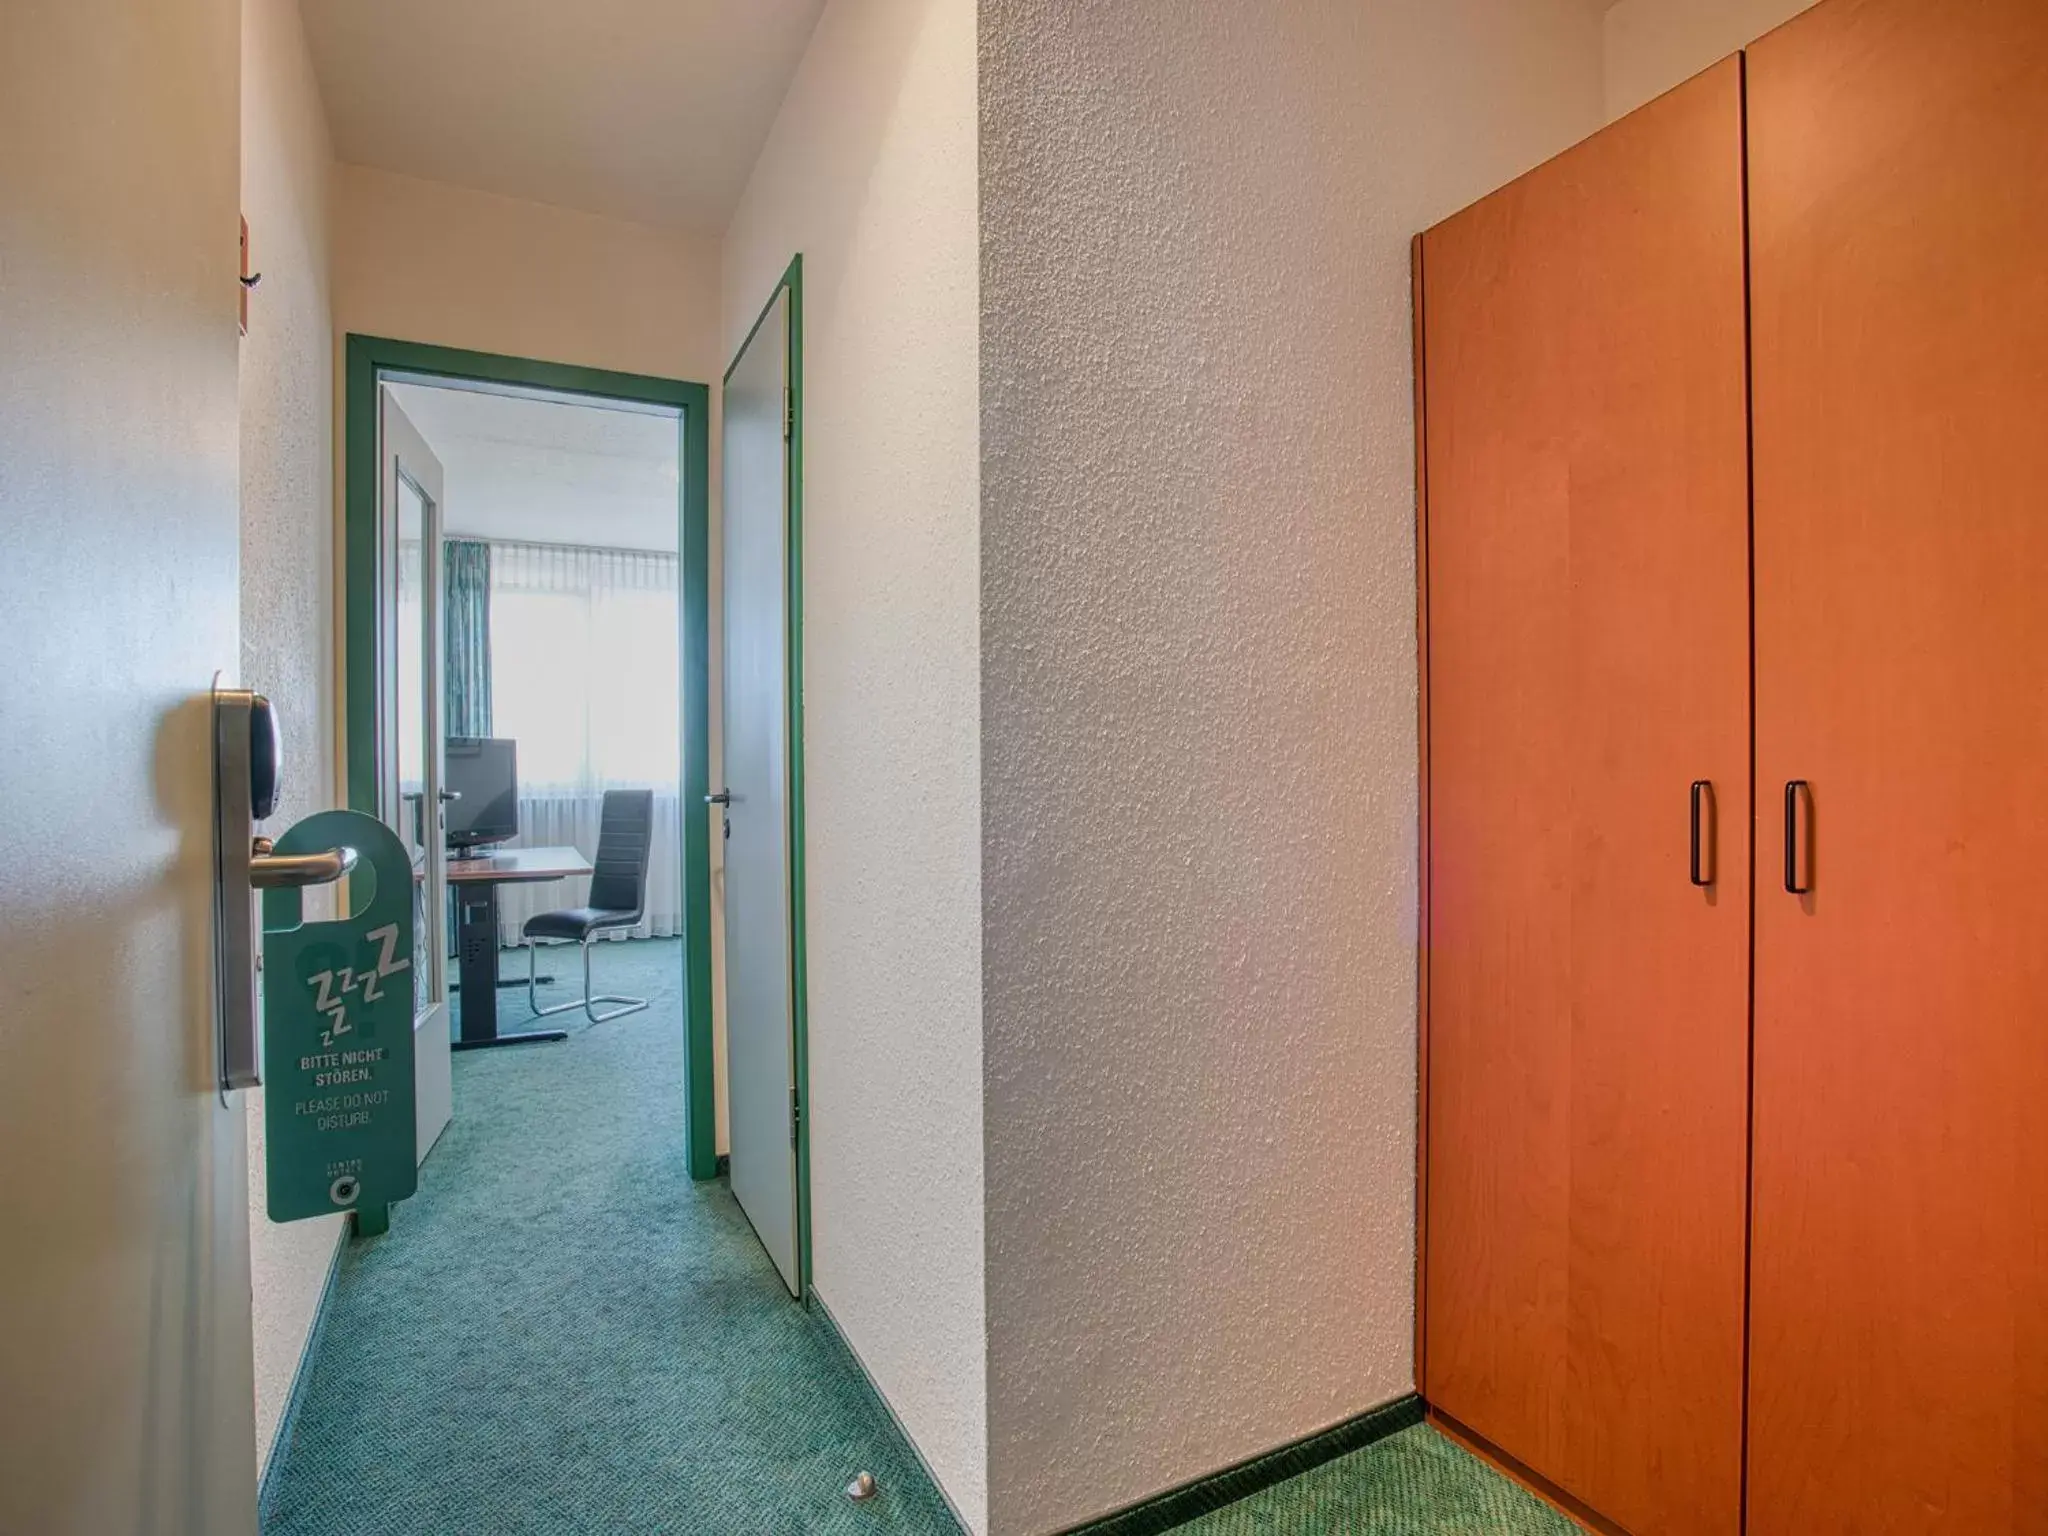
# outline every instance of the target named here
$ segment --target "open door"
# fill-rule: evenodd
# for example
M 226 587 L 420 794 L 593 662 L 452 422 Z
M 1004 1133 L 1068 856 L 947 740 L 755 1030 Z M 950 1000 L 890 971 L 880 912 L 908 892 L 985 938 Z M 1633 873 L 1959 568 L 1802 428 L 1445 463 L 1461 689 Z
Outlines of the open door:
M 725 380 L 723 430 L 724 790 L 711 798 L 724 806 L 724 896 L 731 1188 L 793 1295 L 800 1289 L 792 919 L 789 548 L 789 293 L 783 288 L 761 321 Z
M 452 1116 L 451 1046 L 448 1010 L 445 857 L 442 774 L 444 739 L 441 693 L 442 466 L 387 389 L 380 389 L 379 545 L 382 637 L 379 721 L 379 814 L 404 841 L 413 861 L 415 910 L 414 1009 L 417 1156 L 423 1161 Z
M 244 1101 L 221 1087 L 214 965 L 216 808 L 209 687 L 239 681 L 237 316 L 238 9 L 230 0 L 8 5 L 0 22 L 0 272 L 0 491 L 7 532 L 0 592 L 9 641 L 0 680 L 0 968 L 0 1233 L 0 1531 L 75 1536 L 255 1536 L 257 1519 Z

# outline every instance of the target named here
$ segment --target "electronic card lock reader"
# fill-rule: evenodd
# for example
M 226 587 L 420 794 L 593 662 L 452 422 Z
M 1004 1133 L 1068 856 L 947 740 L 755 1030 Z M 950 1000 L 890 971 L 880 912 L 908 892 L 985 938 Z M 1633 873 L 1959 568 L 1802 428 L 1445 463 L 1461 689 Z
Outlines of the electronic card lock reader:
M 275 711 L 266 697 L 216 683 L 212 693 L 215 812 L 214 843 L 218 1086 L 222 1094 L 270 1082 L 264 1104 L 270 1217 L 278 1222 L 355 1209 L 367 1230 L 381 1230 L 388 1202 L 411 1196 L 416 1185 L 414 1051 L 416 888 L 414 861 L 399 837 L 375 817 L 348 810 L 323 811 L 303 819 L 273 841 L 256 830 L 279 807 L 285 756 Z M 333 921 L 306 921 L 304 889 L 344 882 Z

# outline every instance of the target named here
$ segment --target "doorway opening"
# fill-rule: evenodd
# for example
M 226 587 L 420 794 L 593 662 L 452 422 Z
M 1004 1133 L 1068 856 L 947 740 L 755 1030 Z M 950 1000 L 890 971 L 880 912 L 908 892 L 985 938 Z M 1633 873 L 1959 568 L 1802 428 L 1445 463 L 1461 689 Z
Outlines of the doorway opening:
M 422 993 L 420 1153 L 423 1159 L 449 1116 L 448 1051 L 553 1041 L 637 1011 L 652 986 L 681 1017 L 684 1160 L 693 1180 L 718 1173 L 712 1002 L 709 776 L 708 389 L 704 385 L 351 335 L 346 346 L 346 777 L 350 806 L 389 820 L 416 849 L 422 868 L 422 977 Z M 437 1004 L 448 1021 L 424 1022 Z
M 528 844 L 570 835 L 528 803 L 540 777 L 583 794 L 613 777 L 583 765 L 615 750 L 662 762 L 659 734 L 628 718 L 596 730 L 614 697 L 581 682 L 591 670 L 637 675 L 648 713 L 680 718 L 681 933 L 596 946 L 599 988 L 649 996 L 657 985 L 626 958 L 643 946 L 672 945 L 668 1004 L 607 1020 L 613 1001 L 583 1011 L 574 949 L 556 949 L 551 999 L 576 999 L 562 1018 L 530 1019 L 522 955 L 500 987 L 446 978 L 441 1039 L 460 1043 L 471 996 L 497 1003 L 499 1037 L 568 1022 L 568 1042 L 484 1045 L 450 1060 L 455 1115 L 386 1237 L 345 1247 L 262 1494 L 269 1536 L 330 1536 L 371 1502 L 391 1529 L 619 1529 L 656 1507 L 695 1529 L 760 1529 L 791 1517 L 817 1528 L 881 1489 L 906 1529 L 950 1529 L 952 1520 L 829 1313 L 810 1296 L 803 986 L 800 505 L 801 325 L 794 263 L 725 379 L 724 744 L 711 808 L 706 388 L 352 336 L 347 344 L 345 772 L 352 805 L 410 828 L 424 869 L 448 871 L 483 844 L 505 860 L 534 852 L 496 842 L 516 823 Z M 629 550 L 593 539 L 594 522 L 551 541 L 515 516 L 529 485 L 501 485 L 483 522 L 462 504 L 477 486 L 463 439 L 500 441 L 502 414 L 548 406 L 599 409 L 629 418 L 578 427 L 617 436 L 666 431 L 676 444 L 674 550 Z M 755 1072 L 731 1072 L 732 1181 L 717 1150 L 710 1007 L 713 906 L 749 922 L 747 935 L 726 934 L 726 977 L 751 964 L 732 1003 Z M 615 650 L 654 650 L 646 613 L 613 589 L 663 588 L 643 571 L 671 560 L 681 642 L 674 666 L 622 667 Z M 448 632 L 465 624 L 491 642 L 488 713 L 481 678 L 456 675 Z M 480 760 L 510 744 L 511 817 L 496 812 L 507 769 L 435 751 L 451 722 Z M 482 926 L 495 960 L 528 925 L 507 903 Z M 752 849 L 744 868 L 719 860 L 753 903 L 712 888 L 713 852 Z M 411 693 L 391 674 L 407 657 L 400 630 L 419 637 Z M 457 911 L 433 952 L 446 967 L 448 934 L 479 923 Z M 741 1188 L 741 1163 L 789 1183 Z

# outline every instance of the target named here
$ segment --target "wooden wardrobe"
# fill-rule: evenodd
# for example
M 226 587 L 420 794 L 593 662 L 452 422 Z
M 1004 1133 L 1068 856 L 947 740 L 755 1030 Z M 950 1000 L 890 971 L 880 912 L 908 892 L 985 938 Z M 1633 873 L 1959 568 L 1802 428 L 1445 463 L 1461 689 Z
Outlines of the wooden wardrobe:
M 1420 1385 L 1437 1419 L 1603 1530 L 1767 1535 L 2048 1533 L 2048 0 L 1831 0 L 1448 221 L 1417 241 L 1425 799 Z

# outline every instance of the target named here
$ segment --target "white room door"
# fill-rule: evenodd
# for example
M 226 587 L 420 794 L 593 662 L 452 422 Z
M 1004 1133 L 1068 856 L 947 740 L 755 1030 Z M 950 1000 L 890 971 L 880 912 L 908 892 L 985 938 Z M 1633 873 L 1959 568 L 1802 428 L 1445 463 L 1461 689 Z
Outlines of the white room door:
M 452 1076 L 447 964 L 445 851 L 442 790 L 444 745 L 441 594 L 443 473 L 440 463 L 387 388 L 379 390 L 379 541 L 382 606 L 379 779 L 380 814 L 405 842 L 415 868 L 414 1026 L 417 1155 L 422 1162 L 452 1117 Z
M 7 632 L 0 691 L 0 1234 L 0 1531 L 53 1536 L 253 1536 L 257 1526 L 245 1103 L 220 1089 L 214 987 L 213 680 L 240 681 L 237 257 L 240 11 L 233 0 L 68 0 L 0 7 L 0 518 L 6 529 L 0 591 Z
M 791 915 L 788 545 L 788 293 L 783 289 L 726 378 L 723 397 L 723 750 L 725 807 L 724 907 L 731 1188 L 792 1293 L 799 1289 L 797 1170 Z

